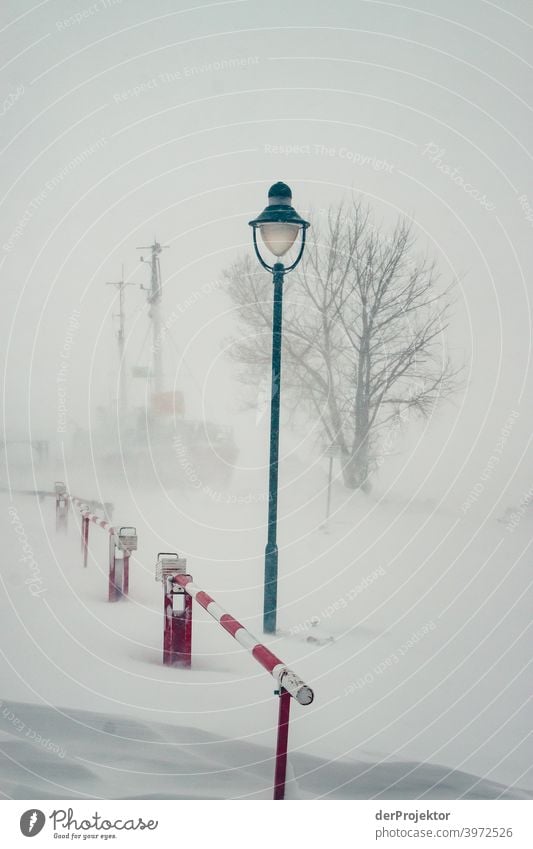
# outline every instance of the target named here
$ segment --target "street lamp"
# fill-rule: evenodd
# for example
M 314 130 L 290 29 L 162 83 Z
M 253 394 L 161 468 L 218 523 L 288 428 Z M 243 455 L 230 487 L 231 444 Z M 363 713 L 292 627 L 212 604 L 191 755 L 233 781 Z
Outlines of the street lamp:
M 306 230 L 311 224 L 301 218 L 291 205 L 292 197 L 290 187 L 279 181 L 271 187 L 268 194 L 268 205 L 257 218 L 249 222 L 253 230 L 253 242 L 256 255 L 261 265 L 273 275 L 274 292 L 273 301 L 272 377 L 271 388 L 270 443 L 268 521 L 268 531 L 265 558 L 263 628 L 265 633 L 276 633 L 278 556 L 277 535 L 278 464 L 279 444 L 280 394 L 282 327 L 282 304 L 284 275 L 295 269 L 302 257 L 305 245 Z M 283 257 L 295 242 L 300 231 L 301 235 L 300 245 L 295 261 L 286 267 L 279 260 L 270 266 L 263 258 L 257 242 L 257 230 L 260 230 L 262 239 L 268 250 L 277 258 Z

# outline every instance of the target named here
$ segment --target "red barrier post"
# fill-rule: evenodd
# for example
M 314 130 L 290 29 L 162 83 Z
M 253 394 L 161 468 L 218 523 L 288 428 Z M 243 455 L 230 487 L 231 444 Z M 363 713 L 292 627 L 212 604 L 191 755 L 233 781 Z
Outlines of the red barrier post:
M 109 570 L 108 593 L 108 598 L 109 602 L 113 602 L 118 601 L 120 597 L 120 593 L 116 584 L 116 548 L 114 536 L 110 533 L 109 540 Z
M 136 527 L 131 526 L 125 526 L 119 528 L 118 535 L 118 544 L 122 552 L 122 569 L 121 580 L 119 584 L 122 596 L 127 596 L 129 592 L 129 564 L 131 552 L 137 550 L 138 544 Z
M 174 579 L 178 574 L 192 580 L 191 576 L 186 575 L 186 560 L 179 557 L 177 553 L 159 552 L 156 567 L 156 580 L 163 582 L 164 599 L 163 665 L 178 665 L 185 668 L 191 668 L 192 638 L 192 598 Z
M 84 561 L 84 567 L 87 567 L 89 524 L 91 522 L 104 529 L 109 534 L 108 581 L 108 598 L 110 602 L 118 601 L 121 597 L 129 595 L 129 564 L 131 552 L 137 550 L 137 535 L 136 528 L 131 526 L 122 527 L 117 531 L 108 520 L 93 513 L 88 509 L 88 503 L 75 496 L 66 494 L 65 488 L 65 497 L 66 503 L 71 502 L 80 508 L 82 518 L 81 529 L 81 545 Z M 111 503 L 106 503 L 106 508 L 109 512 L 112 508 Z
M 89 517 L 82 517 L 82 541 L 83 563 L 84 568 L 87 568 L 88 552 L 89 526 Z
M 284 799 L 285 791 L 290 705 L 291 696 L 302 705 L 310 705 L 314 698 L 313 690 L 252 634 L 237 620 L 217 604 L 213 598 L 193 583 L 191 576 L 179 573 L 175 568 L 174 573 L 169 573 L 168 581 L 183 588 L 185 592 L 198 602 L 213 618 L 272 675 L 279 685 L 278 692 L 280 696 L 273 797 L 275 801 Z
M 56 532 L 61 532 L 66 533 L 68 529 L 68 503 L 66 500 L 59 498 L 61 499 L 56 499 Z
M 111 602 L 116 602 L 129 592 L 129 560 L 130 552 L 122 548 L 117 545 L 117 538 L 114 534 L 110 534 L 109 541 L 109 579 L 108 600 Z
M 123 585 L 122 592 L 123 596 L 128 596 L 129 592 L 129 568 L 130 552 L 123 551 Z
M 60 481 L 55 481 L 55 488 L 56 510 L 56 532 L 66 532 L 68 528 L 68 512 L 69 504 L 65 484 Z
M 290 708 L 291 696 L 284 688 L 280 688 L 279 693 L 279 704 L 277 736 L 273 800 L 284 800 L 285 796 L 286 773 Z
M 163 665 L 170 665 L 170 659 L 172 652 L 172 627 L 173 599 L 169 592 L 168 594 L 165 587 L 164 598 L 164 621 L 163 644 Z
M 164 611 L 163 665 L 176 665 L 186 668 L 191 668 L 192 642 L 192 598 L 180 588 L 173 585 L 172 578 L 168 577 L 165 581 Z

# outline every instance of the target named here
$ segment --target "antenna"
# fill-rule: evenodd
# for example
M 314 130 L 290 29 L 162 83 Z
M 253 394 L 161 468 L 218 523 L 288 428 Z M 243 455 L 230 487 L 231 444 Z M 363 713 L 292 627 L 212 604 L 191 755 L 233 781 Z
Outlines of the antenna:
M 151 267 L 151 287 L 140 286 L 147 294 L 147 301 L 150 306 L 149 317 L 152 324 L 153 378 L 153 388 L 156 394 L 163 390 L 163 364 L 161 346 L 161 313 L 162 287 L 159 257 L 164 249 L 168 249 L 169 245 L 161 245 L 154 236 L 154 242 L 149 246 L 139 246 L 136 250 L 151 251 L 151 259 L 147 260 L 141 255 L 140 260 Z
M 122 263 L 122 272 L 120 281 L 107 281 L 105 285 L 111 285 L 117 287 L 119 292 L 119 313 L 113 315 L 119 318 L 119 328 L 117 332 L 118 349 L 119 357 L 119 404 L 121 412 L 125 413 L 128 407 L 127 394 L 127 379 L 125 357 L 125 287 L 129 285 L 134 285 L 133 283 L 124 281 L 124 266 Z

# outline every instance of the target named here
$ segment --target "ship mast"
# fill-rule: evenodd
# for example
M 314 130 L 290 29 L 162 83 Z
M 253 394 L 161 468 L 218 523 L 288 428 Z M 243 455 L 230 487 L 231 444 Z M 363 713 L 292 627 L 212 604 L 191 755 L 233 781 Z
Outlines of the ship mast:
M 151 250 L 151 260 L 145 260 L 142 255 L 140 259 L 151 267 L 151 287 L 140 287 L 148 292 L 147 299 L 149 306 L 149 318 L 152 324 L 152 344 L 153 358 L 152 381 L 153 391 L 157 394 L 163 392 L 163 364 L 161 331 L 162 323 L 162 288 L 159 256 L 167 246 L 163 246 L 154 239 L 154 244 L 141 247 L 137 250 Z
M 127 390 L 127 375 L 125 355 L 125 286 L 134 284 L 124 282 L 124 267 L 122 264 L 122 273 L 120 281 L 109 281 L 105 284 L 117 287 L 119 292 L 119 313 L 115 316 L 119 318 L 119 327 L 117 332 L 117 336 L 119 360 L 119 408 L 121 413 L 125 413 L 128 407 Z

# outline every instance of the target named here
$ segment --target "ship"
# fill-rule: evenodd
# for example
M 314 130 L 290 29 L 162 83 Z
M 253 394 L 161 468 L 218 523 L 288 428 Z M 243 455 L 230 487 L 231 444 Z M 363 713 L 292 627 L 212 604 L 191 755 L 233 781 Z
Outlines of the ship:
M 124 478 L 131 486 L 152 484 L 166 488 L 176 487 L 215 492 L 229 483 L 238 454 L 233 430 L 229 425 L 187 416 L 185 392 L 175 389 L 171 390 L 165 385 L 164 356 L 166 336 L 160 256 L 165 247 L 155 240 L 152 244 L 138 249 L 149 252 L 147 259 L 143 253 L 140 261 L 150 266 L 150 286 L 140 286 L 146 294 L 151 340 L 151 363 L 146 366 L 134 366 L 128 373 L 125 346 L 125 288 L 128 284 L 122 279 L 112 284 L 119 289 L 119 324 L 117 333 L 119 372 L 116 382 L 117 396 L 113 403 L 97 408 L 94 422 L 89 434 L 91 452 L 99 475 Z M 135 406 L 129 403 L 129 379 L 144 381 L 144 404 Z M 87 451 L 81 444 L 87 436 L 79 432 L 77 450 Z

